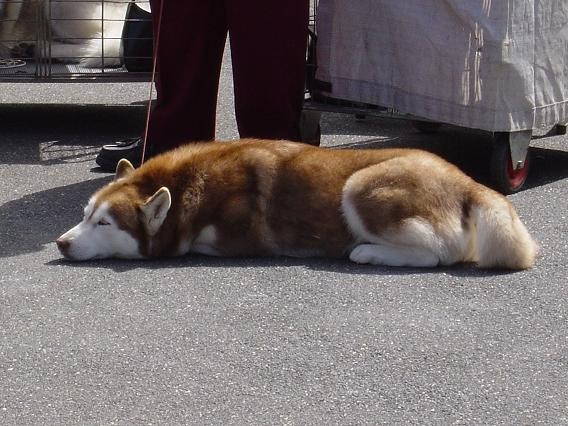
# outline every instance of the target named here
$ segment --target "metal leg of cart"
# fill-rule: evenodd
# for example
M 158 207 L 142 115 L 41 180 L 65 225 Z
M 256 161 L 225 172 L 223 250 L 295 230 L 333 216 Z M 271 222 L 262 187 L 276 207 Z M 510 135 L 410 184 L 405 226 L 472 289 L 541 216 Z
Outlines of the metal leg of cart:
M 496 132 L 494 135 L 494 145 L 491 160 L 491 176 L 496 189 L 505 194 L 511 194 L 519 191 L 523 186 L 527 178 L 530 165 L 530 158 L 528 149 L 532 136 L 532 130 L 527 131 L 509 132 Z
M 555 130 L 555 135 L 566 135 L 568 131 L 568 124 L 557 124 L 555 127 L 554 132 Z
M 321 112 L 313 110 L 306 110 L 304 109 L 301 114 L 299 126 L 300 126 L 300 137 L 303 143 L 304 143 L 316 146 L 320 146 L 321 133 L 320 120 Z

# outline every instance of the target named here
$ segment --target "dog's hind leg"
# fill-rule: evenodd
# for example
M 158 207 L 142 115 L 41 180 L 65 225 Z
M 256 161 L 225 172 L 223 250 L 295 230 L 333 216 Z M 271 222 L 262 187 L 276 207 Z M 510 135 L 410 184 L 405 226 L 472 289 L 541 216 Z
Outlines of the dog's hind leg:
M 445 182 L 436 176 L 430 178 L 437 164 L 430 156 L 414 158 L 397 158 L 359 170 L 348 179 L 343 189 L 342 200 L 342 211 L 347 225 L 355 240 L 356 247 L 351 254 L 351 260 L 361 263 L 372 263 L 396 266 L 435 266 L 439 264 L 446 265 L 469 260 L 469 228 L 463 226 L 460 196 L 445 189 Z M 429 178 L 425 179 L 427 171 L 431 172 Z
M 360 244 L 353 249 L 349 256 L 350 260 L 356 263 L 392 266 L 427 267 L 436 267 L 439 263 L 439 259 L 437 255 L 427 248 L 413 247 L 395 246 L 387 244 Z
M 352 261 L 358 263 L 368 263 L 377 265 L 421 267 L 434 267 L 442 263 L 441 257 L 443 243 L 429 224 L 420 219 L 414 218 L 408 218 L 397 224 L 393 224 L 381 234 L 375 234 L 358 229 L 362 231 L 360 240 L 365 241 L 353 248 L 349 256 Z M 361 225 L 351 214 L 349 218 L 352 228 L 357 229 Z

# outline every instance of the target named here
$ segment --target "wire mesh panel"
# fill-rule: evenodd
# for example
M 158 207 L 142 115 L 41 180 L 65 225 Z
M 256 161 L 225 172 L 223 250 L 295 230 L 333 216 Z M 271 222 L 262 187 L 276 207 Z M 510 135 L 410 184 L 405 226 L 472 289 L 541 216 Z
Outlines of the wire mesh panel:
M 0 4 L 0 81 L 33 79 L 38 80 L 67 80 L 72 81 L 101 79 L 128 80 L 145 80 L 151 70 L 152 38 L 150 7 L 148 1 L 110 0 L 2 0 Z

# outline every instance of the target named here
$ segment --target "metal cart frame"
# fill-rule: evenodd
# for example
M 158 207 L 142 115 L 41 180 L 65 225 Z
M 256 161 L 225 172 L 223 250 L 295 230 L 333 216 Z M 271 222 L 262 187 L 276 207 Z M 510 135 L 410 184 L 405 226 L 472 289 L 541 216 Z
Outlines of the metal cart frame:
M 312 5 L 312 14 L 310 22 L 310 40 L 309 44 L 306 98 L 304 115 L 301 122 L 303 139 L 311 140 L 319 130 L 319 113 L 323 111 L 350 114 L 361 117 L 366 115 L 407 120 L 419 131 L 427 133 L 435 132 L 443 123 L 434 122 L 423 118 L 404 113 L 395 109 L 384 106 L 359 103 L 322 96 L 315 79 L 315 70 L 317 66 L 317 32 L 316 21 L 318 2 L 314 1 Z M 500 132 L 492 132 L 494 142 L 490 162 L 490 169 L 492 180 L 496 189 L 505 194 L 510 194 L 521 190 L 527 178 L 531 162 L 529 148 L 531 140 L 535 138 L 531 129 L 526 131 Z M 545 134 L 537 138 L 566 134 L 567 128 L 565 123 L 557 123 Z

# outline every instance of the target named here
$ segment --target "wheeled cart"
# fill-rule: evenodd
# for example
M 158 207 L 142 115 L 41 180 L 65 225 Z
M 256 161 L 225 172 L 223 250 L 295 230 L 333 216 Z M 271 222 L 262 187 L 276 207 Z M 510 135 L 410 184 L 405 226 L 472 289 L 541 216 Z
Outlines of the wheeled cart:
M 526 179 L 530 163 L 528 147 L 534 131 L 550 135 L 564 133 L 568 122 L 568 30 L 568 0 L 514 0 L 465 2 L 461 0 L 406 0 L 402 2 L 395 0 L 357 0 L 351 1 L 319 0 L 315 10 L 315 35 L 310 56 L 314 71 L 308 84 L 310 95 L 306 105 L 308 111 L 328 110 L 360 114 L 393 116 L 412 119 L 419 130 L 432 131 L 441 123 L 493 132 L 495 141 L 491 162 L 491 170 L 496 187 L 505 194 L 520 190 Z

